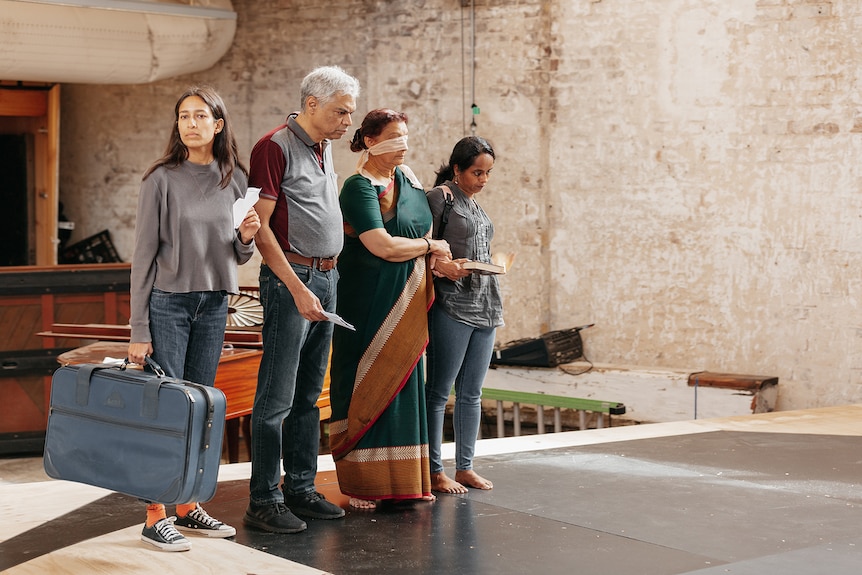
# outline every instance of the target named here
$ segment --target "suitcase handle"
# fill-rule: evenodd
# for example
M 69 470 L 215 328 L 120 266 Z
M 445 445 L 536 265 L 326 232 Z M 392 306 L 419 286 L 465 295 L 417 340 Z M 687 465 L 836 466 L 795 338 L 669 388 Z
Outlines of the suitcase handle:
M 150 378 L 144 383 L 143 398 L 141 409 L 141 416 L 156 420 L 158 412 L 158 394 L 162 381 L 166 374 L 159 364 L 153 360 L 149 356 L 145 356 L 145 362 L 154 372 L 155 376 Z M 104 369 L 115 369 L 119 367 L 112 364 L 84 364 L 78 369 L 76 385 L 76 404 L 86 406 L 89 400 L 89 392 L 90 380 L 94 371 Z M 129 363 L 128 357 L 119 368 L 123 372 Z
M 158 411 L 158 394 L 161 383 L 166 374 L 161 366 L 149 356 L 145 356 L 145 362 L 156 375 L 156 378 L 151 379 L 145 383 L 142 408 L 141 412 L 142 416 L 156 419 Z
M 162 367 L 154 360 L 149 356 L 145 356 L 145 362 L 153 371 L 156 375 L 163 378 L 166 375 Z M 128 361 L 128 358 L 125 360 Z
M 154 360 L 149 356 L 144 356 L 145 361 L 145 365 L 150 367 L 155 374 L 160 377 L 165 377 L 165 373 L 162 367 Z M 127 356 L 123 361 L 123 363 L 120 367 L 121 370 L 125 370 L 127 366 L 132 363 Z

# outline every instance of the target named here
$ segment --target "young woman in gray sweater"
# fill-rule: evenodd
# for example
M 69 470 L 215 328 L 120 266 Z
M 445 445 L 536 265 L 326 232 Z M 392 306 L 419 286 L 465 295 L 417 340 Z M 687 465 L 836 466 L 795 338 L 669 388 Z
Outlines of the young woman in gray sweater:
M 144 364 L 148 355 L 161 366 L 168 376 L 213 386 L 223 344 L 227 313 L 227 294 L 239 292 L 237 266 L 249 260 L 254 250 L 254 237 L 261 224 L 257 214 L 252 207 L 238 227 L 233 226 L 233 203 L 247 193 L 247 170 L 239 161 L 236 143 L 226 108 L 220 96 L 210 87 L 192 87 L 180 97 L 175 107 L 175 120 L 166 152 L 144 175 L 138 203 L 134 252 L 131 269 L 131 336 L 128 352 L 128 361 Z M 177 529 L 213 537 L 232 537 L 235 529 L 209 516 L 196 501 L 176 506 L 176 517 L 167 520 L 164 504 L 148 501 L 147 516 L 141 540 L 166 551 L 186 551 L 192 545 Z

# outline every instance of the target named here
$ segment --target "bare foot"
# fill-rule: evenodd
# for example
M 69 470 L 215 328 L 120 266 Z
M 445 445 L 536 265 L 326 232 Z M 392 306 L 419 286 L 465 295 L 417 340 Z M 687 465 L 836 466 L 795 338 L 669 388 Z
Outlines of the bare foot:
M 440 492 L 453 494 L 458 493 L 465 493 L 468 491 L 466 487 L 450 478 L 443 472 L 431 473 L 431 482 L 432 490 Z
M 432 493 L 433 494 L 426 495 L 420 498 L 423 501 L 433 502 L 436 501 L 437 497 Z
M 367 510 L 372 510 L 376 508 L 376 502 L 372 500 L 367 500 L 353 497 L 349 497 L 349 506 L 356 509 Z
M 471 470 L 460 470 L 456 471 L 455 479 L 461 484 L 465 486 L 483 490 L 489 490 L 493 488 L 492 482 L 480 476 L 475 471 Z

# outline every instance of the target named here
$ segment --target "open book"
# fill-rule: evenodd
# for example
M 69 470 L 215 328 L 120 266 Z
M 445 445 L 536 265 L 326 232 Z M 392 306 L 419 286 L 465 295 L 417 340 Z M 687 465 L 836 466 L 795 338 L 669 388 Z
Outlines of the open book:
M 506 269 L 505 265 L 501 265 L 478 261 L 468 261 L 461 264 L 462 268 L 465 269 L 480 273 L 501 274 L 506 274 Z

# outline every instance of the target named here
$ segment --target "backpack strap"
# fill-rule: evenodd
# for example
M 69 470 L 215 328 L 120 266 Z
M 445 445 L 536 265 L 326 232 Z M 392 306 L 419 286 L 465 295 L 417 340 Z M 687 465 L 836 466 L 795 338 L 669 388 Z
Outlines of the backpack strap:
M 441 217 L 441 222 L 434 239 L 441 239 L 448 223 L 449 215 L 454 205 L 454 195 L 450 188 L 445 183 L 439 187 L 442 191 L 444 200 L 444 205 Z

